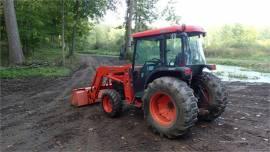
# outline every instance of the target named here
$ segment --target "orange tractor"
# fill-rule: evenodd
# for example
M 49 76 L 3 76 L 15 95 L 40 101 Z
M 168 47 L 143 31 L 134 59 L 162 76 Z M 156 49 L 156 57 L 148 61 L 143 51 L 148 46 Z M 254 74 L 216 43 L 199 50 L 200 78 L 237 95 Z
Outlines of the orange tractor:
M 72 95 L 72 105 L 81 106 L 101 102 L 101 106 L 103 110 L 108 116 L 113 117 L 119 116 L 121 112 L 123 104 L 129 104 L 143 109 L 145 118 L 148 123 L 154 131 L 169 138 L 177 137 L 186 133 L 195 123 L 199 119 L 210 121 L 220 116 L 226 107 L 227 99 L 227 95 L 226 90 L 219 78 L 205 70 L 215 70 L 217 66 L 206 64 L 205 58 L 202 45 L 202 39 L 206 33 L 203 28 L 196 26 L 172 26 L 169 27 L 145 31 L 133 34 L 133 55 L 132 64 L 117 66 L 101 66 L 97 68 L 95 76 L 90 87 L 74 89 Z

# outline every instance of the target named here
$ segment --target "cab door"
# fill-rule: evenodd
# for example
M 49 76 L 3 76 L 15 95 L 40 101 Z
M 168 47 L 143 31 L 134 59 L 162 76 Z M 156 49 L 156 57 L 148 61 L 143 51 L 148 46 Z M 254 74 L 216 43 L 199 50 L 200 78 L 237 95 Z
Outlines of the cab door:
M 144 85 L 147 77 L 150 73 L 156 69 L 157 65 L 162 63 L 163 60 L 161 50 L 161 39 L 153 38 L 152 39 L 148 38 L 149 39 L 141 39 L 135 40 L 135 44 L 134 48 L 135 48 L 133 60 L 133 83 L 135 95 L 135 97 L 141 97 L 143 93 L 144 89 Z

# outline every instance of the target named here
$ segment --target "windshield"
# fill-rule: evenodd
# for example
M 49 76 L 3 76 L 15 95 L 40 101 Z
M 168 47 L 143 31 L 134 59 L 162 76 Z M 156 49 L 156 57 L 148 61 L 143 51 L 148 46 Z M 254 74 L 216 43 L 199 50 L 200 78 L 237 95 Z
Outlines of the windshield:
M 201 36 L 191 36 L 193 37 L 189 37 L 188 42 L 189 40 L 189 48 L 188 46 L 186 54 L 187 60 L 187 64 L 190 65 L 206 64 L 205 56 L 204 55 L 203 48 L 202 44 L 203 40 Z
M 145 39 L 141 39 L 137 40 L 136 47 L 135 62 L 134 66 L 139 66 L 143 65 L 147 62 L 152 63 L 158 63 L 163 64 L 169 66 L 174 66 L 193 65 L 197 65 L 206 64 L 206 62 L 203 50 L 202 41 L 202 36 L 197 35 L 188 37 L 186 36 L 179 36 L 174 33 L 170 35 L 168 35 L 165 39 L 151 38 Z M 164 50 L 164 53 L 161 52 Z

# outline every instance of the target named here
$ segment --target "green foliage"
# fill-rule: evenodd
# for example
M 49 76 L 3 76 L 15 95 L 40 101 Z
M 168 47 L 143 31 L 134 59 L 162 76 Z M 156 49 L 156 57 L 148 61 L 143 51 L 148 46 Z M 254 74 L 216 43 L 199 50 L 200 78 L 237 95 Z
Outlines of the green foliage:
M 41 76 L 48 77 L 52 77 L 65 76 L 69 75 L 71 71 L 76 70 L 80 65 L 77 55 L 71 57 L 67 59 L 66 60 L 66 64 L 63 68 L 63 64 L 61 59 L 62 57 L 61 49 L 41 48 L 43 49 L 38 49 L 34 52 L 33 52 L 31 56 L 27 56 L 26 61 L 23 66 L 13 67 L 1 67 L 0 70 L 0 78 L 15 78 L 34 77 Z M 6 62 L 5 60 L 1 60 L 1 62 L 5 61 Z
M 73 31 L 75 25 L 77 39 L 74 40 L 79 41 L 85 38 L 88 34 L 93 24 L 89 22 L 89 19 L 97 20 L 104 15 L 107 9 L 115 9 L 115 5 L 118 0 L 63 0 L 63 6 L 62 4 L 62 0 L 16 0 L 15 3 L 15 8 L 16 12 L 19 31 L 23 49 L 25 55 L 30 55 L 37 49 L 44 46 L 54 48 L 58 48 L 61 44 L 61 40 L 62 12 L 62 8 L 64 5 L 65 27 L 65 38 L 67 46 L 71 47 L 70 44 L 72 43 Z M 1 34 L 1 41 L 6 41 L 5 30 L 4 24 L 0 24 Z M 3 16 L 1 11 L 1 23 L 3 23 Z
M 54 67 L 63 66 L 62 57 L 62 50 L 59 48 L 54 49 L 48 48 L 41 48 L 36 51 L 30 56 L 28 56 L 26 61 L 25 64 L 25 65 L 32 66 L 36 66 L 36 65 L 40 67 L 47 66 Z M 78 55 L 75 55 L 68 58 L 65 60 L 65 67 L 70 69 L 72 70 L 77 69 L 80 63 L 79 62 Z
M 251 58 L 245 59 L 240 59 L 222 58 L 223 57 L 217 58 L 207 58 L 208 63 L 216 64 L 227 65 L 238 66 L 245 67 L 251 69 L 255 71 L 261 72 L 265 72 L 269 73 L 270 71 L 269 55 L 264 57 Z
M 111 52 L 110 54 L 115 54 L 119 55 L 120 50 L 123 43 L 124 35 L 124 29 L 120 28 L 113 28 L 108 26 L 102 25 L 96 25 L 89 33 L 84 40 L 80 41 L 79 48 L 79 52 L 86 52 L 90 53 L 97 52 L 103 52 L 97 54 L 109 54 L 107 53 L 105 52 Z M 97 51 L 92 51 L 94 50 L 99 50 Z
M 157 11 L 156 6 L 155 6 L 158 1 L 159 0 L 136 0 L 134 6 L 134 14 L 133 19 L 135 22 L 135 32 L 142 31 L 148 29 L 148 25 L 147 24 L 151 23 L 158 18 L 158 14 Z
M 1 46 L 0 50 L 1 48 L 0 53 L 0 59 L 1 63 L 0 61 L 0 66 L 8 65 L 9 64 L 8 53 L 7 46 L 3 46 L 3 44 L 1 44 L 0 48 Z M 0 43 L 2 43 L 1 41 Z
M 267 35 L 268 35 L 267 30 L 263 30 L 261 31 L 257 29 L 239 24 L 235 24 L 231 25 L 225 25 L 219 28 L 210 30 L 207 36 L 206 41 L 206 45 L 205 50 L 206 56 L 211 57 L 215 57 L 236 58 L 240 59 L 251 58 L 256 58 L 264 56 L 266 56 L 270 58 L 270 40 Z
M 210 63 L 220 64 L 227 65 L 235 65 L 245 67 L 260 72 L 270 72 L 270 65 L 269 61 L 270 57 L 270 39 L 269 35 L 270 31 L 269 28 L 261 29 L 257 29 L 250 27 L 238 24 L 231 25 L 225 25 L 221 27 L 214 29 L 210 29 L 207 36 L 206 41 L 205 53 L 207 57 L 207 61 Z
M 38 64 L 45 65 L 58 66 L 62 65 L 62 59 L 61 61 L 62 56 L 61 52 L 62 53 L 60 48 L 47 48 L 43 47 L 38 49 L 34 52 L 30 55 L 32 56 L 27 56 L 25 65 L 26 64 Z
M 177 15 L 176 12 L 178 8 L 175 8 L 176 1 L 174 0 L 169 0 L 168 4 L 167 5 L 164 10 L 163 10 L 161 14 L 162 14 L 162 15 L 165 19 L 167 21 L 171 22 L 171 24 L 180 24 L 181 16 Z
M 261 29 L 257 37 L 259 40 L 267 40 L 265 39 L 270 40 L 270 27 L 266 28 Z
M 229 72 L 228 77 L 232 78 L 243 79 L 241 80 L 245 79 L 248 79 L 248 76 L 243 74 L 240 74 L 230 73 Z
M 26 61 L 22 67 L 10 67 L 1 69 L 1 78 L 16 78 L 38 76 L 63 76 L 69 74 L 70 71 L 78 67 L 78 62 L 77 55 L 70 56 L 65 62 L 65 67 L 59 67 L 63 65 L 61 48 L 62 44 L 61 39 L 62 41 L 62 8 L 64 8 L 65 41 L 66 46 L 64 56 L 67 56 L 67 53 L 70 48 L 74 37 L 76 42 L 76 49 L 82 49 L 91 41 L 91 37 L 96 37 L 96 35 L 92 36 L 89 32 L 93 27 L 94 23 L 105 14 L 106 10 L 111 9 L 111 10 L 115 9 L 115 5 L 118 0 L 15 0 L 15 7 L 19 31 L 23 49 L 26 59 Z M 1 50 L 1 66 L 8 66 L 8 57 L 7 38 L 5 30 L 4 17 L 2 11 L 0 11 Z M 117 41 L 109 39 L 107 42 L 106 48 L 112 48 L 111 46 L 116 44 L 109 44 Z M 118 34 L 113 34 L 111 35 L 115 36 Z M 112 36 L 108 35 L 110 39 Z M 89 20 L 93 20 L 90 23 Z M 113 49 L 116 50 L 115 46 Z
M 256 30 L 252 28 L 246 27 L 240 24 L 236 24 L 232 25 L 225 25 L 223 26 L 214 33 L 210 33 L 213 34 L 208 36 L 212 37 L 212 41 L 208 42 L 213 46 L 223 46 L 235 48 L 247 47 L 251 45 L 256 39 L 257 34 Z
M 88 54 L 97 55 L 112 56 L 119 56 L 119 52 L 114 52 L 107 50 L 102 50 L 98 49 L 100 50 L 90 50 L 78 51 L 78 53 L 83 54 Z
M 26 66 L 28 67 L 24 67 L 8 68 L 0 69 L 0 78 L 18 78 L 35 77 L 41 77 L 39 76 L 46 77 L 51 77 L 66 76 L 70 74 L 71 70 L 67 68 L 63 67 L 32 67 Z
M 41 45 L 47 45 L 52 42 L 54 44 L 59 42 L 58 35 L 60 35 L 61 18 L 61 14 L 60 10 L 61 6 L 61 1 L 53 1 L 39 0 L 35 1 L 27 0 L 22 1 L 16 1 L 15 6 L 17 18 L 18 25 L 24 53 L 30 53 L 36 48 Z

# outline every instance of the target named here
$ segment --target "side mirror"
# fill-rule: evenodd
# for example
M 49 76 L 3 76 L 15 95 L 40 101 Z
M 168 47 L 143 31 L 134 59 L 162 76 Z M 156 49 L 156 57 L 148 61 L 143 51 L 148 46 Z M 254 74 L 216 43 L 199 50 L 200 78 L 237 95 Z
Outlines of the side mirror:
M 206 33 L 201 34 L 203 35 L 204 38 L 206 35 Z
M 214 64 L 209 64 L 205 66 L 207 69 L 212 70 L 210 71 L 216 70 L 216 65 Z

